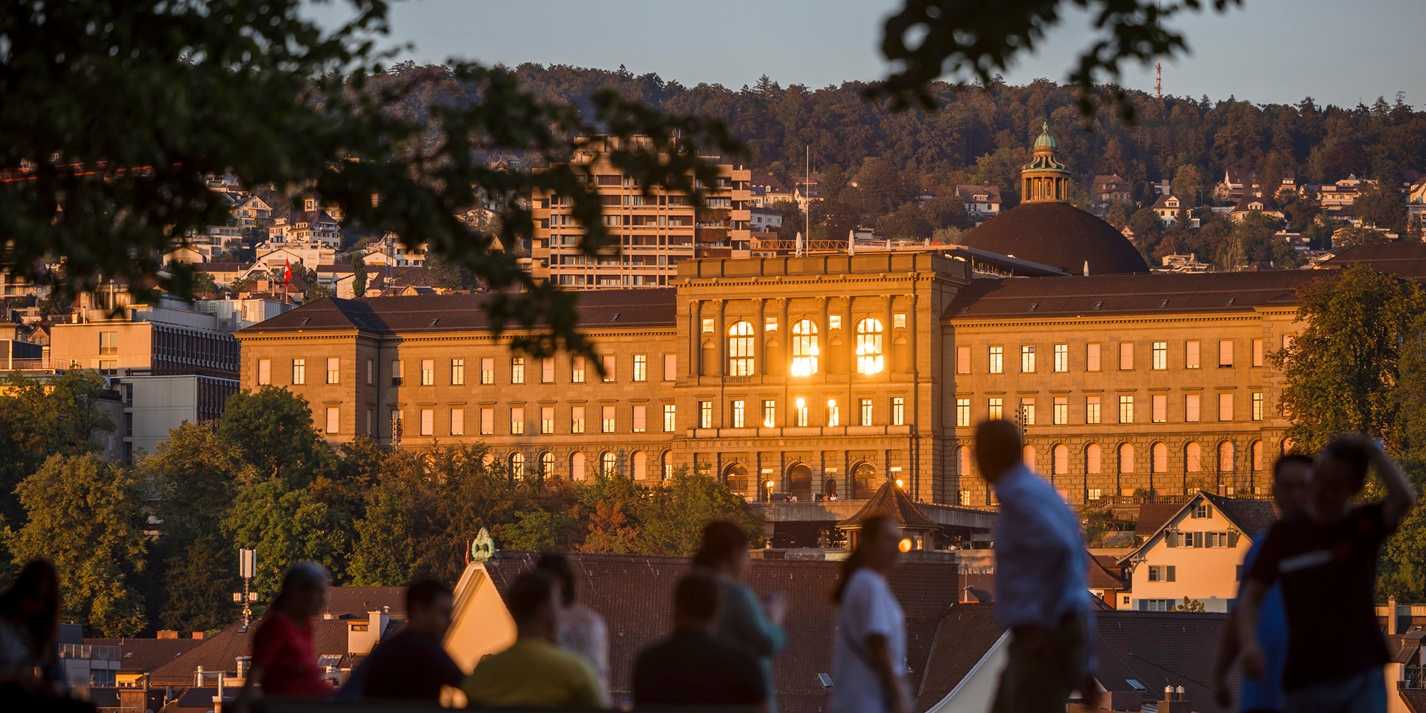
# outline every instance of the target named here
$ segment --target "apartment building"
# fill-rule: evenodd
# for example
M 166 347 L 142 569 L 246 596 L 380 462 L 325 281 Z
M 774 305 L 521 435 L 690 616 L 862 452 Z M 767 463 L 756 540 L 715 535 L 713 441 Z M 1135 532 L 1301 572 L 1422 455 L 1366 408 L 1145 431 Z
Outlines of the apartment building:
M 531 247 L 533 272 L 567 289 L 645 288 L 669 285 L 680 262 L 716 251 L 746 250 L 750 236 L 751 170 L 731 163 L 719 163 L 716 184 L 702 187 L 707 191 L 706 206 L 696 207 L 688 195 L 656 189 L 647 197 L 632 176 L 625 176 L 603 156 L 582 150 L 572 158 L 577 163 L 592 163 L 595 186 L 603 203 L 603 219 L 614 241 L 601 255 L 585 256 L 579 247 L 585 232 L 572 218 L 570 201 L 558 195 L 536 193 L 532 198 L 535 227 Z

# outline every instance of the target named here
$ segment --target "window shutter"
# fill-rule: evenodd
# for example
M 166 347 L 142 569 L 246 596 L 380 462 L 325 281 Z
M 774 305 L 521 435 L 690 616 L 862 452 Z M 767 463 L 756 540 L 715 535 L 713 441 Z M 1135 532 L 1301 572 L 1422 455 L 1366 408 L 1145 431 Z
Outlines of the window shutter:
M 1167 548 L 1175 548 L 1179 546 L 1179 537 L 1177 531 L 1168 531 L 1165 538 Z
M 1235 547 L 1237 546 L 1240 534 L 1238 531 L 1235 530 L 1228 533 L 1228 547 Z

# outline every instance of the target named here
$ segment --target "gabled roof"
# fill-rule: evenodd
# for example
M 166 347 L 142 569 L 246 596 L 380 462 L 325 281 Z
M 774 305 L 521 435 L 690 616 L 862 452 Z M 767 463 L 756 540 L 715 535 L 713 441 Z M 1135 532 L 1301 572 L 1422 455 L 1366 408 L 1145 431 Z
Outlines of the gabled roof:
M 1245 534 L 1251 540 L 1273 523 L 1277 518 L 1275 506 L 1270 500 L 1229 498 L 1200 491 L 1176 509 L 1150 536 L 1145 539 L 1133 550 L 1118 559 L 1120 563 L 1131 561 L 1153 546 L 1171 525 L 1175 522 L 1200 499 L 1206 499 Z
M 1392 242 L 1359 245 L 1342 249 L 1323 264 L 1328 267 L 1342 267 L 1354 264 L 1363 264 L 1379 271 L 1411 277 L 1426 277 L 1426 243 L 1412 239 L 1400 239 Z
M 1127 588 L 1122 576 L 1117 562 L 1114 557 L 1105 555 L 1089 555 L 1087 559 L 1088 579 L 1087 585 L 1089 589 L 1112 590 L 1123 590 Z
M 383 611 L 393 616 L 405 616 L 405 591 L 403 587 L 395 586 L 374 586 L 368 587 L 352 586 L 330 587 L 327 609 L 329 613 L 338 618 L 346 617 L 367 618 L 367 613 L 373 611 Z
M 914 710 L 926 711 L 939 702 L 959 684 L 972 670 L 1003 632 L 1003 628 L 994 618 L 992 604 L 957 604 L 938 621 L 916 698 Z
M 1161 700 L 1165 686 L 1183 686 L 1187 699 L 1196 713 L 1229 713 L 1214 702 L 1212 682 L 1213 651 L 1228 620 L 1223 614 L 1206 614 L 1107 611 L 1096 613 L 1098 667 L 1095 675 L 1102 687 L 1111 692 L 1117 709 L 1123 701 L 1125 709 L 1138 710 L 1130 702 L 1140 695 L 1144 704 Z
M 886 481 L 856 513 L 838 523 L 838 528 L 848 528 L 859 527 L 869 518 L 878 516 L 889 517 L 903 529 L 920 529 L 933 530 L 939 527 L 937 523 L 924 514 L 918 506 L 900 489 L 890 481 Z
M 1147 502 L 1141 504 L 1134 532 L 1137 537 L 1150 537 L 1162 527 L 1165 523 L 1182 509 L 1183 503 L 1165 502 Z
M 491 323 L 484 307 L 492 298 L 491 293 L 381 297 L 358 300 L 330 298 L 319 300 L 242 330 L 243 334 L 279 331 L 334 329 L 356 329 L 379 333 L 448 330 L 489 330 Z M 592 291 L 577 293 L 576 298 L 580 325 L 584 327 L 675 327 L 675 290 L 671 288 Z
M 120 653 L 120 672 L 129 673 L 149 673 L 202 644 L 204 639 L 186 639 L 130 638 L 108 639 L 86 638 L 84 644 L 117 646 Z

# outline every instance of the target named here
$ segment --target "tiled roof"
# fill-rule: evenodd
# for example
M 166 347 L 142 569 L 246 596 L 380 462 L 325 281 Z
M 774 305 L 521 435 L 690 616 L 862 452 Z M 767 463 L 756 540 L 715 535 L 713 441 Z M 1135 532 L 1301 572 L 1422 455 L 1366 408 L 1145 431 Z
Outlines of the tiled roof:
M 1386 638 L 1393 663 L 1404 664 L 1409 662 L 1417 655 L 1423 644 L 1423 638 L 1426 638 L 1426 631 L 1416 630 L 1396 635 L 1387 635 Z
M 491 298 L 490 293 L 381 297 L 358 300 L 328 298 L 319 300 L 242 330 L 246 333 L 294 330 L 351 329 L 385 333 L 438 330 L 488 329 L 491 323 L 484 307 Z M 583 327 L 671 327 L 675 325 L 675 291 L 671 288 L 579 292 L 576 296 L 579 322 Z
M 399 586 L 369 587 L 344 586 L 330 588 L 327 611 L 337 617 L 348 616 L 365 619 L 370 611 L 385 611 L 393 616 L 404 616 L 404 588 Z
M 1256 499 L 1229 498 L 1207 493 L 1203 493 L 1205 497 L 1217 507 L 1226 516 L 1252 537 L 1265 530 L 1277 520 L 1276 506 L 1271 500 Z
M 202 639 L 187 639 L 128 638 L 124 639 L 84 639 L 85 644 L 117 646 L 120 652 L 120 672 L 129 673 L 148 673 L 173 660 L 179 656 L 203 643 Z
M 1411 713 L 1426 713 L 1426 690 L 1416 689 L 1400 689 L 1399 693 L 1403 701 Z
M 959 684 L 1004 631 L 993 616 L 993 604 L 957 604 L 937 622 L 935 633 L 917 692 L 915 710 L 921 711 L 928 710 L 942 699 Z
M 677 578 L 688 571 L 689 561 L 679 558 L 601 555 L 571 555 L 580 600 L 606 618 L 610 639 L 611 688 L 616 698 L 629 696 L 632 661 L 639 650 L 671 630 L 670 597 Z M 748 582 L 758 594 L 781 592 L 786 596 L 788 646 L 774 661 L 780 708 L 787 713 L 809 713 L 822 710 L 826 693 L 816 676 L 829 672 L 836 611 L 830 598 L 841 563 L 829 561 L 753 560 L 748 569 Z M 918 687 L 938 624 L 956 599 L 960 580 L 955 562 L 907 561 L 898 566 L 888 579 L 905 612 L 913 685 Z M 515 577 L 533 564 L 534 555 L 510 554 L 496 557 L 485 565 L 498 589 L 504 591 Z
M 1414 277 L 1426 277 L 1426 244 L 1419 240 L 1401 239 L 1389 243 L 1361 245 L 1342 249 L 1323 265 L 1329 267 L 1338 267 L 1353 264 L 1365 264 L 1379 271 Z
M 924 514 L 918 506 L 901 490 L 887 480 L 856 513 L 838 523 L 839 527 L 852 527 L 859 526 L 869 518 L 877 516 L 889 517 L 902 528 L 921 529 L 938 529 L 937 523 Z
M 1146 538 L 1151 536 L 1155 533 L 1185 505 L 1182 503 L 1154 502 L 1150 503 L 1141 503 L 1136 521 L 1134 533 L 1136 537 Z
M 1115 557 L 1103 555 L 1091 555 L 1087 557 L 1088 579 L 1087 585 L 1089 589 L 1118 590 L 1124 590 L 1126 585 Z
M 251 655 L 251 639 L 260 622 L 256 620 L 246 632 L 240 631 L 238 623 L 230 625 L 214 636 L 204 640 L 200 644 L 151 671 L 151 684 L 157 686 L 181 686 L 193 684 L 196 667 L 202 666 L 205 671 L 224 671 L 236 675 L 236 658 Z M 346 619 L 319 619 L 314 624 L 314 648 L 317 655 L 334 655 L 341 656 L 347 653 L 348 634 Z
M 1144 704 L 1162 699 L 1165 686 L 1183 686 L 1187 699 L 1196 713 L 1229 713 L 1214 702 L 1212 683 L 1213 652 L 1228 618 L 1224 614 L 1160 613 L 1115 611 L 1097 613 L 1098 668 L 1096 677 L 1102 686 L 1114 694 L 1115 708 L 1141 694 Z
M 1326 278 L 1324 271 L 1265 271 L 1197 274 L 1168 273 L 993 279 L 976 279 L 958 294 L 946 311 L 946 318 L 977 318 L 1047 316 L 1085 316 L 1132 313 L 1177 313 L 1199 311 L 1233 311 L 1267 307 L 1291 306 L 1297 303 L 1297 290 L 1313 281 Z

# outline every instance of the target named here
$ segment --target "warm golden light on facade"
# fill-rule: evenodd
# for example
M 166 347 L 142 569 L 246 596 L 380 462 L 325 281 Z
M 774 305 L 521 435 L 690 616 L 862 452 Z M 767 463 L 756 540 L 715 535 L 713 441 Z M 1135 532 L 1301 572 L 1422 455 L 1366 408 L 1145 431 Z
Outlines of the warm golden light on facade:
M 880 320 L 873 318 L 866 318 L 857 323 L 856 350 L 856 361 L 858 373 L 869 376 L 881 373 L 885 367 L 883 340 L 883 325 Z
M 898 550 L 902 553 L 909 553 L 913 547 L 913 541 L 909 538 L 902 538 L 898 544 Z

